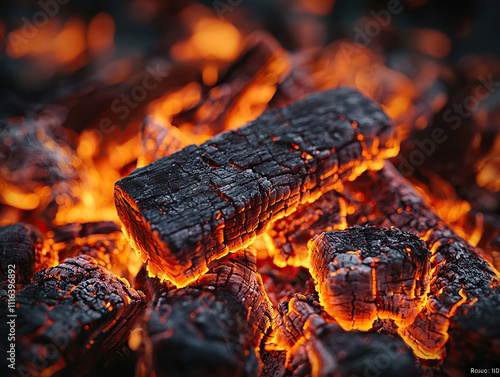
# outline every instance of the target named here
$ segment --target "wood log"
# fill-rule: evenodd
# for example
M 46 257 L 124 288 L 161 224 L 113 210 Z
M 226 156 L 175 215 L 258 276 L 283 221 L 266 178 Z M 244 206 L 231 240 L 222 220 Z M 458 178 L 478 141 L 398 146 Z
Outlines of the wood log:
M 395 228 L 360 227 L 356 226 L 342 231 L 325 232 L 315 237 L 310 243 L 310 255 L 311 273 L 316 282 L 319 297 L 327 312 L 346 330 L 357 329 L 366 331 L 372 328 L 376 319 L 393 319 L 398 326 L 408 326 L 412 323 L 425 305 L 429 284 L 430 253 L 424 242 L 412 233 L 403 232 Z
M 168 123 L 160 123 L 160 121 L 151 116 L 147 116 L 144 120 L 141 131 L 142 153 L 138 161 L 138 166 L 144 166 L 160 158 L 170 155 L 186 146 L 186 138 L 179 129 Z
M 445 363 L 449 365 L 456 365 L 462 370 L 479 365 L 478 361 L 493 362 L 500 351 L 500 334 L 498 326 L 498 304 L 500 296 L 500 285 L 497 271 L 478 255 L 474 247 L 461 238 L 427 207 L 421 197 L 391 164 L 387 163 L 380 172 L 368 172 L 347 186 L 350 191 L 363 194 L 366 199 L 357 204 L 358 210 L 352 217 L 348 217 L 348 223 L 358 223 L 367 222 L 379 226 L 395 226 L 402 230 L 414 233 L 423 238 L 431 252 L 430 289 L 425 307 L 410 326 L 400 329 L 399 333 L 411 347 L 417 356 L 424 359 L 440 359 L 448 353 Z
M 144 349 L 152 350 L 141 355 L 141 362 L 147 375 L 153 371 L 156 376 L 184 377 L 197 376 L 260 376 L 261 365 L 258 348 L 271 323 L 272 309 L 255 266 L 255 251 L 245 249 L 213 262 L 209 271 L 188 287 L 177 289 L 167 282 L 162 285 L 163 292 L 154 295 L 157 299 L 148 311 L 145 327 Z
M 43 237 L 33 226 L 20 223 L 12 225 L 0 227 L 0 289 L 5 288 L 11 279 L 8 278 L 9 266 L 14 266 L 15 276 L 15 282 L 16 290 L 20 289 L 29 283 L 35 272 L 39 271 L 50 266 L 57 264 L 58 258 L 57 254 L 48 246 Z
M 120 229 L 120 225 L 112 221 L 101 221 L 81 224 L 66 224 L 53 229 L 50 234 L 52 237 L 48 242 L 53 242 L 52 249 L 58 252 L 60 260 L 64 260 L 70 258 L 80 255 L 88 255 L 94 258 L 98 262 L 100 266 L 117 275 L 130 281 L 131 283 L 141 267 L 142 263 L 130 246 L 127 240 Z
M 272 222 L 294 212 L 299 204 L 311 202 L 343 180 L 354 177 L 369 167 L 380 167 L 381 161 L 397 152 L 393 125 L 385 114 L 373 103 L 352 89 L 342 88 L 312 95 L 301 101 L 282 109 L 268 111 L 247 126 L 219 135 L 199 146 L 190 146 L 170 156 L 158 160 L 133 172 L 115 184 L 115 201 L 119 215 L 133 246 L 154 275 L 171 281 L 181 288 L 205 272 L 210 261 L 247 246 L 258 236 L 264 233 Z
M 69 259 L 57 266 L 38 272 L 31 283 L 15 296 L 17 305 L 14 310 L 16 329 L 16 375 L 60 375 L 85 376 L 97 362 L 110 354 L 126 340 L 131 329 L 146 307 L 144 295 L 135 291 L 124 281 L 100 267 L 90 255 Z M 6 308 L 1 310 L 2 318 L 7 318 L 7 313 L 14 313 Z M 6 326 L 6 321 L 2 321 L 2 326 Z
M 295 212 L 281 220 L 276 221 L 271 227 L 266 236 L 266 244 L 275 264 L 283 269 L 286 265 L 299 266 L 310 268 L 308 254 L 308 249 L 307 245 L 314 235 L 335 229 L 344 229 L 346 226 L 346 203 L 341 194 L 333 190 L 322 195 L 315 203 L 300 205 Z
M 380 333 L 369 333 L 357 331 L 345 331 L 324 314 L 320 305 L 312 295 L 305 296 L 297 294 L 292 300 L 281 304 L 274 319 L 276 331 L 276 341 L 288 350 L 286 366 L 294 377 L 308 375 L 315 377 L 340 376 L 345 377 L 374 375 L 393 376 L 417 376 L 415 360 L 410 350 L 401 339 Z

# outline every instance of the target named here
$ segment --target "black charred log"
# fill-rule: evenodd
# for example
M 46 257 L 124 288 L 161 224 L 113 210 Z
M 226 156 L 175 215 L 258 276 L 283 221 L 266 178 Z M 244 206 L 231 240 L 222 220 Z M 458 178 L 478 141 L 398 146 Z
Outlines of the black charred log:
M 43 237 L 32 225 L 18 224 L 0 227 L 0 288 L 5 288 L 9 283 L 8 273 L 10 268 L 14 272 L 16 289 L 20 289 L 25 285 L 29 283 L 35 272 L 57 263 L 57 256 L 48 246 L 44 241 Z
M 146 303 L 143 294 L 132 289 L 124 281 L 100 267 L 93 258 L 86 255 L 68 259 L 60 265 L 38 272 L 31 283 L 16 295 L 17 306 L 14 311 L 16 315 L 16 375 L 35 375 L 42 374 L 60 376 L 84 376 L 101 360 L 108 356 L 125 341 L 132 327 L 145 309 Z M 7 318 L 7 310 L 2 310 L 2 317 Z
M 213 263 L 209 272 L 188 287 L 177 289 L 168 283 L 162 286 L 163 293 L 152 295 L 158 298 L 149 311 L 144 339 L 145 349 L 151 349 L 150 353 L 142 355 L 142 363 L 159 377 L 228 376 L 258 376 L 262 367 L 260 362 L 258 346 L 271 325 L 272 307 L 263 288 L 262 281 L 255 268 L 255 254 L 250 249 L 239 251 Z
M 286 302 L 280 305 L 275 320 L 278 343 L 288 348 L 287 363 L 288 375 L 299 376 L 325 377 L 330 376 L 352 377 L 356 376 L 379 375 L 387 377 L 406 376 L 417 376 L 415 360 L 411 352 L 401 339 L 380 333 L 369 333 L 357 331 L 345 331 L 323 313 L 320 305 L 313 296 L 296 295 L 290 302 Z
M 209 262 L 248 245 L 274 221 L 294 212 L 298 205 L 314 201 L 324 192 L 331 189 L 341 180 L 355 176 L 395 152 L 393 126 L 385 114 L 373 103 L 354 90 L 342 88 L 336 90 L 315 94 L 286 108 L 268 111 L 247 126 L 220 135 L 199 146 L 190 146 L 168 157 L 163 158 L 135 171 L 129 176 L 117 182 L 115 188 L 115 198 L 117 209 L 135 249 L 139 251 L 151 272 L 180 286 L 185 286 L 206 271 Z
M 347 222 L 352 223 L 368 222 L 378 226 L 395 226 L 402 230 L 414 233 L 423 238 L 431 252 L 431 280 L 427 303 L 412 325 L 398 331 L 419 357 L 426 359 L 441 359 L 445 353 L 449 355 L 445 360 L 445 365 L 456 366 L 464 370 L 475 365 L 471 360 L 483 360 L 489 356 L 492 363 L 495 359 L 494 354 L 500 354 L 500 335 L 498 324 L 498 303 L 500 296 L 500 286 L 497 274 L 469 243 L 460 237 L 426 206 L 422 198 L 391 164 L 387 163 L 380 172 L 367 172 L 349 185 L 350 191 L 364 193 L 367 199 L 357 204 L 358 210 Z
M 378 319 L 392 319 L 400 326 L 411 325 L 426 303 L 429 281 L 430 253 L 424 242 L 412 233 L 403 232 L 395 228 L 360 227 L 356 226 L 342 231 L 325 232 L 315 237 L 310 244 L 310 255 L 311 273 L 315 280 L 320 299 L 326 310 L 345 330 L 357 329 L 368 330 L 372 328 L 374 321 Z

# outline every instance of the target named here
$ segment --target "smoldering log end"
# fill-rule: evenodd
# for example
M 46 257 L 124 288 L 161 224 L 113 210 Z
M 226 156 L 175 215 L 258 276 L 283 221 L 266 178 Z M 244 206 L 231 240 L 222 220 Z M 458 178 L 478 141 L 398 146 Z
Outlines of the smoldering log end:
M 321 301 L 328 313 L 335 318 L 344 329 L 349 330 L 354 329 L 369 330 L 377 318 L 391 318 L 400 326 L 410 325 L 426 303 L 429 281 L 430 253 L 424 242 L 414 235 L 395 228 L 384 228 L 355 226 L 342 231 L 326 232 L 314 238 L 310 243 L 311 272 L 316 282 Z

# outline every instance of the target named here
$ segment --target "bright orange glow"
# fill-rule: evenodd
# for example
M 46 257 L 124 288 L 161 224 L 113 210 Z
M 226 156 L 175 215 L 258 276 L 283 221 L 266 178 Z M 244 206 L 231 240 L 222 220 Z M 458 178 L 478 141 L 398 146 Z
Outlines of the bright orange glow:
M 334 6 L 335 2 L 335 0 L 301 0 L 300 4 L 303 9 L 311 13 L 317 14 L 320 15 L 325 15 L 329 13 L 330 13 Z
M 11 58 L 18 59 L 27 56 L 40 58 L 56 64 L 68 65 L 70 63 L 69 67 L 76 68 L 82 63 L 76 61 L 86 48 L 85 33 L 85 24 L 80 20 L 75 18 L 67 21 L 67 23 L 61 28 L 58 22 L 53 19 L 49 20 L 45 26 L 37 28 L 35 33 L 31 37 L 24 36 L 22 30 L 17 30 L 10 33 L 6 51 Z
M 86 46 L 85 39 L 85 27 L 82 21 L 74 19 L 69 21 L 68 22 L 63 30 L 52 40 L 51 45 L 52 50 L 57 61 L 64 63 L 69 63 L 78 57 L 84 50 Z
M 242 37 L 238 29 L 230 23 L 218 18 L 199 5 L 195 5 L 185 9 L 181 17 L 190 27 L 192 34 L 188 39 L 177 43 L 173 45 L 170 52 L 173 57 L 180 61 L 203 59 L 226 61 L 234 60 L 240 52 L 242 48 Z
M 217 81 L 218 77 L 218 73 L 217 66 L 216 66 L 212 64 L 208 64 L 204 69 L 202 75 L 202 79 L 205 85 L 210 86 L 214 85 Z
M 476 163 L 476 169 L 478 172 L 476 179 L 478 185 L 492 191 L 499 191 L 500 189 L 500 135 L 497 134 L 493 145 L 488 155 L 484 158 L 480 160 Z
M 426 29 L 414 29 L 411 33 L 411 40 L 415 48 L 421 52 L 432 56 L 437 58 L 442 59 L 448 56 L 451 50 L 451 42 L 449 38 L 445 34 L 441 32 L 436 30 Z
M 115 25 L 114 21 L 110 15 L 106 13 L 98 13 L 91 21 L 88 27 L 87 36 L 87 42 L 89 49 L 92 53 L 101 53 L 107 51 L 113 47 L 113 41 L 115 29 Z

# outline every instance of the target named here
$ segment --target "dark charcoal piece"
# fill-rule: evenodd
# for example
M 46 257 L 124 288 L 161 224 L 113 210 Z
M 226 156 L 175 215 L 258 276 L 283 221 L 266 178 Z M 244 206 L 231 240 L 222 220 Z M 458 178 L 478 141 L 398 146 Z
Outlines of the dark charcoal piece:
M 308 250 L 307 243 L 314 235 L 335 229 L 344 229 L 346 226 L 346 206 L 345 201 L 338 192 L 332 190 L 322 195 L 315 203 L 299 206 L 297 210 L 292 214 L 283 219 L 276 221 L 268 232 L 271 242 L 266 242 L 269 246 L 269 252 L 273 259 L 274 263 L 280 267 L 284 267 L 287 265 L 309 267 Z
M 352 89 L 342 88 L 315 94 L 284 109 L 267 111 L 256 120 L 237 130 L 221 134 L 199 146 L 189 146 L 178 152 L 135 171 L 115 184 L 115 200 L 118 212 L 133 245 L 152 273 L 163 279 L 167 279 L 182 287 L 206 272 L 209 262 L 248 245 L 274 221 L 294 212 L 298 205 L 316 200 L 322 193 L 331 189 L 341 180 L 358 175 L 369 166 L 380 167 L 380 161 L 396 152 L 393 125 L 385 114 L 373 103 Z
M 175 289 L 168 283 L 164 287 L 167 292 L 163 293 L 148 312 L 150 316 L 146 326 L 145 349 L 152 350 L 143 354 L 142 363 L 152 368 L 157 376 L 181 377 L 204 376 L 258 376 L 261 368 L 257 348 L 270 325 L 272 313 L 272 307 L 263 288 L 262 281 L 255 269 L 255 255 L 249 249 L 239 251 L 213 263 L 208 273 L 186 288 Z
M 5 287 L 8 283 L 8 275 L 9 265 L 14 265 L 16 290 L 20 288 L 29 283 L 35 272 L 57 263 L 57 256 L 47 245 L 44 241 L 42 235 L 32 226 L 20 223 L 18 224 L 0 227 L 0 288 Z
M 470 360 L 482 360 L 490 356 L 490 362 L 494 362 L 500 353 L 500 333 L 498 323 L 498 303 L 500 299 L 500 290 L 499 279 L 494 270 L 477 254 L 475 249 L 446 225 L 437 215 L 427 208 L 422 198 L 391 164 L 387 164 L 380 172 L 368 172 L 349 185 L 349 189 L 354 192 L 362 192 L 369 200 L 359 203 L 358 214 L 348 221 L 359 223 L 365 220 L 377 226 L 395 226 L 402 230 L 412 232 L 422 237 L 431 251 L 431 284 L 426 305 L 413 324 L 398 331 L 419 357 L 427 359 L 441 359 L 445 352 L 449 355 L 444 362 L 449 365 L 455 365 L 464 370 L 479 365 Z
M 314 238 L 310 245 L 311 273 L 315 280 L 321 301 L 328 313 L 346 330 L 356 329 L 363 330 L 371 329 L 376 319 L 393 319 L 398 326 L 407 326 L 411 324 L 426 303 L 429 281 L 430 253 L 424 242 L 414 235 L 394 228 L 361 227 L 357 226 L 341 231 L 325 232 Z
M 99 222 L 79 223 L 70 223 L 53 228 L 53 239 L 55 243 L 73 241 L 77 238 L 81 238 L 99 234 L 110 234 L 121 231 L 120 225 L 113 221 L 97 221 Z
M 15 310 L 16 316 L 16 375 L 60 375 L 83 376 L 91 370 L 96 363 L 108 356 L 125 341 L 135 322 L 145 309 L 146 303 L 143 294 L 132 289 L 123 281 L 100 267 L 93 258 L 86 255 L 68 259 L 58 266 L 38 272 L 35 276 L 32 283 L 25 287 L 16 297 L 18 306 Z M 1 309 L 2 318 L 6 318 L 7 313 Z
M 332 376 L 349 377 L 373 375 L 388 377 L 411 376 L 417 376 L 415 360 L 411 352 L 400 339 L 388 335 L 376 333 L 366 333 L 358 331 L 345 331 L 338 325 L 334 323 L 323 313 L 319 304 L 311 295 L 305 296 L 297 295 L 289 301 L 280 305 L 275 321 L 276 329 L 276 339 L 278 344 L 288 349 L 287 362 L 286 366 L 292 376 L 302 376 L 323 377 Z

